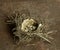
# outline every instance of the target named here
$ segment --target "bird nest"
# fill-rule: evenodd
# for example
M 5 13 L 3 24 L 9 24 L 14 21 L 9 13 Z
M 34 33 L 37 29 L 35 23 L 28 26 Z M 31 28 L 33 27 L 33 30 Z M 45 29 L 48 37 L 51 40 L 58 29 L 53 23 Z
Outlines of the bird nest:
M 38 40 L 37 39 L 41 40 L 42 38 L 42 40 L 47 42 L 50 43 L 52 42 L 49 40 L 54 39 L 48 35 L 53 32 L 45 32 L 45 27 L 44 22 L 43 24 L 41 20 L 39 24 L 39 21 L 38 23 L 36 19 L 30 17 L 30 16 L 29 12 L 28 12 L 24 10 L 25 11 L 18 12 L 20 11 L 14 11 L 14 13 L 13 13 L 9 16 L 8 17 L 7 21 L 6 22 L 9 27 L 9 29 L 12 35 L 13 35 L 13 39 L 15 43 L 23 42 L 27 42 L 28 43 L 34 40 Z

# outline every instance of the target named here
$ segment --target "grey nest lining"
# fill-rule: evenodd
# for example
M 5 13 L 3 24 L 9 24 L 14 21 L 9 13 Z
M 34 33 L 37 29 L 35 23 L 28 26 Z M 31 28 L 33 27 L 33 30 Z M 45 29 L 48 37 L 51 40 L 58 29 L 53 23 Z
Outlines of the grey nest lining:
M 6 22 L 9 28 L 9 30 L 12 36 L 14 41 L 16 44 L 20 42 L 24 42 L 22 43 L 27 42 L 28 43 L 34 40 L 38 40 L 37 41 L 41 39 L 41 38 L 45 40 L 43 41 L 46 41 L 50 43 L 50 41 L 45 29 L 44 24 L 40 19 L 40 24 L 37 20 L 37 25 L 34 25 L 37 27 L 34 31 L 24 32 L 21 30 L 21 26 L 22 22 L 26 19 L 31 19 L 32 17 L 31 18 L 30 14 L 28 10 L 23 10 L 21 11 L 15 11 L 9 16 L 8 17 L 7 21 Z M 39 25 L 43 24 L 42 25 L 42 26 Z M 35 18 L 34 19 L 35 21 Z

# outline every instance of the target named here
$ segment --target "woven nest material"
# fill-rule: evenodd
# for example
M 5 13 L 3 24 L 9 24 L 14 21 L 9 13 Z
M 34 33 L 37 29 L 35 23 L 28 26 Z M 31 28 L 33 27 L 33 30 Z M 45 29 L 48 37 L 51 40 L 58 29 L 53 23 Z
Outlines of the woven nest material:
M 20 11 L 12 13 L 12 15 L 8 16 L 7 24 L 9 27 L 11 34 L 15 35 L 13 37 L 13 38 L 16 43 L 21 42 L 31 42 L 34 38 L 34 40 L 39 39 L 41 38 L 50 43 L 51 41 L 50 42 L 49 37 L 47 33 L 45 32 L 45 28 L 43 23 L 38 23 L 37 21 L 30 17 L 30 16 L 29 12 L 28 12 L 24 10 L 25 11 L 19 12 Z

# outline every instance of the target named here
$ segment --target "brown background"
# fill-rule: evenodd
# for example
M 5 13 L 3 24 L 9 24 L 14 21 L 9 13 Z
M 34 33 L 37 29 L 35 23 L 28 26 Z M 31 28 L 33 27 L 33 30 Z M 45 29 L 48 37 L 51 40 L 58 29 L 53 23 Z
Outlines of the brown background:
M 30 11 L 30 14 L 31 16 L 38 16 L 38 15 L 41 16 L 42 18 L 46 19 L 47 22 L 50 24 L 50 30 L 57 30 L 57 33 L 52 36 L 54 37 L 54 43 L 55 43 L 55 46 L 54 47 L 50 47 L 51 48 L 50 50 L 60 50 L 60 0 L 0 0 L 0 50 L 15 50 L 15 49 L 17 50 L 49 50 L 45 48 L 44 44 L 41 44 L 39 43 L 36 46 L 29 46 L 28 48 L 27 46 L 22 46 L 22 47 L 21 46 L 16 49 L 15 45 L 12 43 L 11 39 L 12 40 L 11 37 L 9 36 L 9 32 L 8 33 L 7 27 L 5 21 L 7 15 L 9 15 L 11 12 L 15 10 L 22 10 L 22 9 L 28 9 Z M 40 47 L 42 47 L 40 48 Z M 36 18 L 37 19 L 37 18 Z M 46 18 L 47 18 L 47 19 Z M 15 48 L 15 49 L 14 49 Z M 42 49 L 41 49 L 42 48 Z

